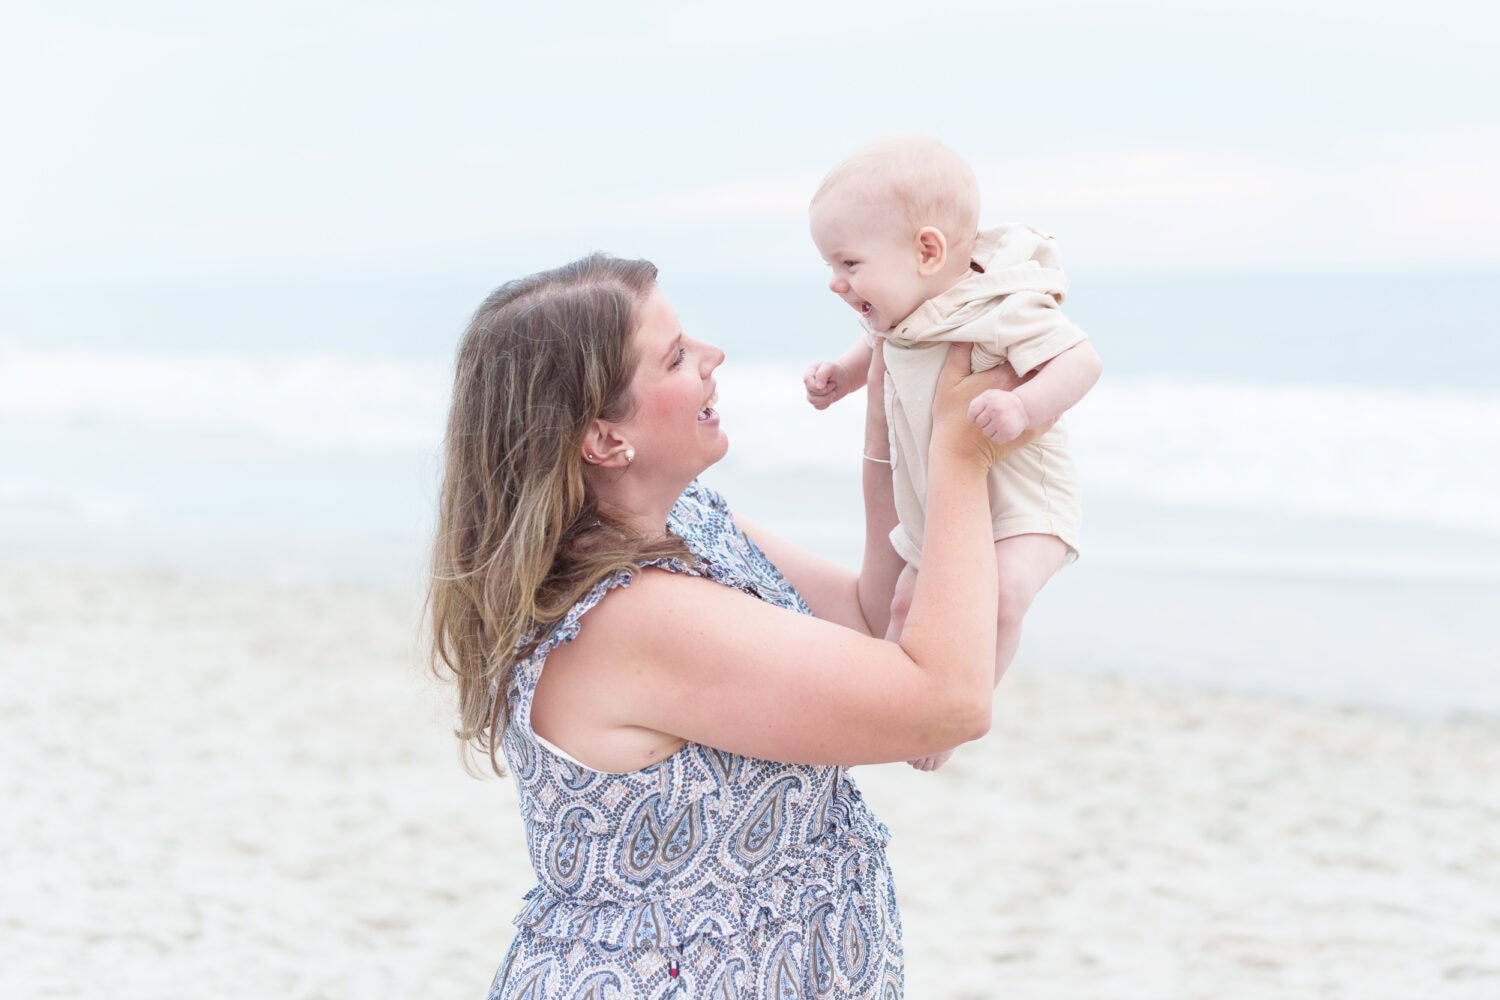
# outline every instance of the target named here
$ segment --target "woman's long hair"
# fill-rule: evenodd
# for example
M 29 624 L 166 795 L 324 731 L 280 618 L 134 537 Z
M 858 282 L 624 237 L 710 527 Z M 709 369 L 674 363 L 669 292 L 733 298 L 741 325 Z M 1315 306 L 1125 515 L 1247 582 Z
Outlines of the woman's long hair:
M 647 540 L 603 511 L 582 473 L 582 438 L 595 419 L 622 420 L 631 412 L 630 386 L 637 362 L 631 341 L 639 307 L 655 287 L 656 269 L 650 262 L 595 255 L 505 284 L 486 299 L 474 316 L 460 345 L 445 445 L 445 461 L 428 604 L 432 629 L 432 667 L 437 672 L 450 671 L 457 681 L 460 741 L 488 753 L 492 770 L 502 773 L 495 754 L 509 717 L 507 689 L 515 663 L 533 651 L 544 634 L 599 580 L 648 559 L 687 555 L 677 539 Z

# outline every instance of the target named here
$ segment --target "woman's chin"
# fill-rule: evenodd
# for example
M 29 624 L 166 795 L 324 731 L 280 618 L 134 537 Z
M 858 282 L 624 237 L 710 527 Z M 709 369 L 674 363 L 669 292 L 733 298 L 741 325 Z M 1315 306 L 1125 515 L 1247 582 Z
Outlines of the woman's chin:
M 708 465 L 715 464 L 723 459 L 727 454 L 729 447 L 729 440 L 727 436 L 720 432 L 718 436 L 717 447 L 711 450 Z

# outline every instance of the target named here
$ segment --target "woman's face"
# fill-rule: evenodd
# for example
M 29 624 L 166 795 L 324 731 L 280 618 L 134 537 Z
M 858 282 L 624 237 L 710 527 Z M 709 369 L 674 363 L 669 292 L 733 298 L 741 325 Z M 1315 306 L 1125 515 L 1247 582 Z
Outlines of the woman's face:
M 636 453 L 633 465 L 637 470 L 688 482 L 725 455 L 729 443 L 720 428 L 719 414 L 713 409 L 717 396 L 713 373 L 725 357 L 719 348 L 694 340 L 682 332 L 677 315 L 659 287 L 655 287 L 640 308 L 632 343 L 638 361 L 632 384 L 633 412 L 619 428 Z

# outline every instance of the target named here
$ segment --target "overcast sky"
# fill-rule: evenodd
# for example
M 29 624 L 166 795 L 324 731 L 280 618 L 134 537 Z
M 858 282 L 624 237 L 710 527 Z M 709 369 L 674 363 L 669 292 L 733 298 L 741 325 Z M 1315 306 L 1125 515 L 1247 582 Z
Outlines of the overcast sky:
M 11 277 L 190 275 L 204 273 L 511 273 L 595 249 L 649 256 L 678 273 L 804 274 L 821 266 L 805 233 L 805 202 L 826 168 L 863 141 L 893 131 L 929 132 L 966 154 L 981 175 L 987 221 L 1025 220 L 1060 235 L 1072 270 L 1500 268 L 1500 7 L 1492 3 L 1176 3 L 750 2 L 395 3 L 372 0 L 227 2 L 9 3 L 0 45 L 0 264 Z

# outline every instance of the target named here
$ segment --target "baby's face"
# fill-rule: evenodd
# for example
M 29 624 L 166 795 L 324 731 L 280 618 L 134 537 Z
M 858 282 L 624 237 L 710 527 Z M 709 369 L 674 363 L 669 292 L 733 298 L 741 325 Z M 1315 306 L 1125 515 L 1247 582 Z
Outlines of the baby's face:
M 919 257 L 915 234 L 905 234 L 906 224 L 899 211 L 833 191 L 818 200 L 810 214 L 812 236 L 820 254 L 832 270 L 829 288 L 859 313 L 872 332 L 886 333 L 912 312 L 931 294 L 927 281 L 918 273 Z

